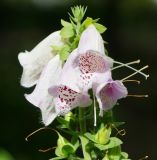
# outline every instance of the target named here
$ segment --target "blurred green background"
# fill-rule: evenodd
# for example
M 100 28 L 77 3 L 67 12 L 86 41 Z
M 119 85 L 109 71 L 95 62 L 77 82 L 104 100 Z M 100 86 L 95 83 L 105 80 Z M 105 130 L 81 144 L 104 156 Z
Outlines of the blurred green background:
M 33 136 L 29 142 L 25 142 L 25 137 L 31 132 L 42 126 L 40 117 L 40 111 L 25 100 L 23 95 L 25 92 L 29 93 L 34 89 L 25 89 L 21 87 L 19 83 L 22 69 L 18 62 L 17 57 L 19 52 L 32 49 L 35 45 L 52 32 L 61 28 L 60 21 L 61 17 L 67 21 L 69 8 L 77 4 L 88 6 L 87 16 L 95 18 L 101 18 L 100 22 L 105 25 L 108 29 L 102 37 L 110 43 L 106 46 L 110 55 L 115 59 L 124 62 L 129 62 L 137 59 L 141 59 L 141 64 L 137 68 L 148 63 L 150 67 L 146 72 L 150 74 L 150 78 L 146 81 L 139 75 L 135 77 L 143 82 L 140 86 L 132 83 L 127 84 L 129 93 L 138 94 L 149 94 L 149 99 L 139 98 L 132 98 L 130 97 L 120 101 L 120 105 L 114 109 L 117 119 L 126 122 L 125 127 L 127 134 L 123 138 L 124 142 L 123 149 L 128 152 L 133 160 L 137 160 L 146 155 L 150 156 L 150 160 L 157 160 L 156 148 L 157 140 L 156 138 L 157 134 L 157 90 L 157 22 L 157 0 L 1 0 L 0 5 L 0 92 L 0 97 L 1 101 L 0 106 L 0 155 L 6 151 L 1 151 L 1 149 L 7 150 L 15 160 L 47 160 L 53 156 L 53 151 L 46 153 L 40 153 L 37 149 L 50 147 L 56 145 L 56 135 L 47 131 L 43 131 Z M 115 78 L 122 78 L 130 73 L 127 69 L 114 71 Z M 4 158 L 0 157 L 0 160 L 11 160 L 11 158 Z

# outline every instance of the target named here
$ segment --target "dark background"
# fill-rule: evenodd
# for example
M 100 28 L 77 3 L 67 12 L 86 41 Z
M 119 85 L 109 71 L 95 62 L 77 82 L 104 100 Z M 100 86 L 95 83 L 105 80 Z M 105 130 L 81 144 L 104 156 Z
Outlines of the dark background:
M 36 151 L 40 148 L 47 148 L 56 145 L 56 135 L 48 131 L 41 132 L 32 137 L 31 141 L 27 143 L 24 139 L 28 134 L 42 126 L 40 123 L 40 111 L 25 100 L 23 94 L 32 90 L 22 88 L 19 83 L 22 69 L 18 62 L 17 57 L 18 53 L 25 50 L 31 50 L 35 45 L 52 32 L 61 28 L 60 21 L 61 18 L 68 20 L 68 12 L 70 7 L 76 4 L 82 4 L 88 7 L 87 16 L 95 18 L 101 18 L 100 22 L 105 25 L 108 29 L 103 36 L 103 38 L 110 43 L 106 46 L 109 52 L 110 56 L 117 60 L 124 62 L 129 62 L 137 59 L 141 59 L 141 64 L 137 68 L 141 67 L 142 65 L 149 64 L 150 68 L 144 72 L 151 74 L 150 77 L 146 82 L 141 75 L 134 77 L 142 81 L 142 85 L 137 85 L 133 83 L 128 83 L 128 89 L 130 94 L 149 94 L 149 98 L 133 98 L 129 97 L 120 101 L 120 105 L 114 109 L 117 119 L 126 122 L 124 127 L 128 134 L 123 138 L 124 142 L 123 149 L 128 152 L 133 160 L 137 160 L 146 155 L 150 156 L 150 160 L 157 160 L 156 146 L 157 142 L 156 138 L 157 134 L 157 110 L 156 106 L 157 100 L 156 96 L 157 82 L 157 0 L 79 0 L 81 1 L 72 0 L 1 0 L 0 5 L 0 100 L 0 148 L 7 150 L 14 158 L 16 160 L 46 160 L 53 156 L 53 152 L 43 153 Z M 122 78 L 130 73 L 127 69 L 114 71 L 115 78 Z M 8 160 L 0 158 L 0 160 Z

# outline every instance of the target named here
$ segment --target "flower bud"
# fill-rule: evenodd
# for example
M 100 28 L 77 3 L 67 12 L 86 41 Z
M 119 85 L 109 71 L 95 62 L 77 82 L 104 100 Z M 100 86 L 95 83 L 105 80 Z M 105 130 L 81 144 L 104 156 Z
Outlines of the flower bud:
M 71 119 L 73 119 L 73 113 L 72 112 L 68 112 L 65 116 L 65 120 L 68 122 L 70 122 Z
M 95 136 L 95 141 L 100 144 L 106 144 L 109 140 L 111 133 L 111 127 L 107 125 L 105 125 L 107 126 L 101 125 L 101 127 L 98 131 Z

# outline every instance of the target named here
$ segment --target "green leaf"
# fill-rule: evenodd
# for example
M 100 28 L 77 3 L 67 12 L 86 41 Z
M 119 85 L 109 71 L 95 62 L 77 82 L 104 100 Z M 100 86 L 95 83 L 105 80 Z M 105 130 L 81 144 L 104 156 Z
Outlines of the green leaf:
M 108 153 L 109 157 L 110 160 L 120 160 L 121 154 L 121 150 L 120 146 L 116 147 L 115 147 L 111 149 L 110 149 Z
M 0 160 L 13 160 L 13 157 L 9 154 L 10 153 L 5 150 L 1 149 L 0 149 Z
M 62 61 L 68 60 L 67 59 L 70 53 L 70 47 L 68 45 L 64 45 L 60 51 L 59 54 Z
M 95 139 L 95 135 L 92 134 L 87 132 L 87 133 L 84 134 L 86 138 L 94 142 L 96 142 Z
M 94 25 L 99 32 L 100 34 L 101 32 L 101 34 L 105 32 L 107 28 L 104 26 L 98 23 L 94 23 Z
M 105 145 L 97 144 L 95 144 L 95 148 L 96 147 L 101 150 L 105 150 L 116 147 L 122 144 L 123 142 L 119 139 L 115 137 L 111 137 L 109 143 Z
M 61 23 L 63 27 L 68 27 L 72 28 L 72 24 L 62 19 L 61 18 Z
M 80 136 L 80 138 L 82 146 L 84 158 L 84 160 L 91 160 L 91 156 L 90 155 L 86 150 L 86 146 L 89 142 L 90 141 L 86 138 L 82 136 Z
M 73 37 L 75 33 L 74 34 L 74 29 L 71 27 L 63 27 L 61 30 L 60 34 L 63 39 L 67 39 Z
M 121 154 L 122 158 L 127 159 L 128 158 L 128 154 L 125 152 L 121 152 Z

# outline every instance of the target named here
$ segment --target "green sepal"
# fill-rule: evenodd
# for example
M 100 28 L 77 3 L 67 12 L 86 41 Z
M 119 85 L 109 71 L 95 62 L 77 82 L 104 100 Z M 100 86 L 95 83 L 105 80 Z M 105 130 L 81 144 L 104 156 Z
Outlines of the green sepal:
M 107 28 L 104 26 L 96 22 L 100 21 L 98 20 L 100 19 L 95 19 L 95 20 L 89 17 L 87 17 L 82 24 L 82 28 L 81 29 L 82 31 L 86 29 L 89 25 L 93 24 L 101 35 L 103 33 L 105 32 Z
M 55 153 L 58 157 L 62 157 L 63 158 L 68 157 L 68 155 L 75 153 L 77 149 L 79 146 L 79 141 L 77 140 L 75 144 L 72 144 L 57 132 L 57 133 L 59 137 L 57 143 L 57 147 L 55 151 Z
M 106 144 L 109 140 L 111 133 L 111 129 L 110 125 L 105 125 L 105 127 L 103 123 L 102 123 L 100 128 L 96 134 L 95 137 L 95 142 L 99 144 Z
M 92 134 L 88 132 L 84 134 L 86 138 L 94 142 L 96 142 L 95 139 L 95 135 Z
M 91 160 L 91 157 L 89 153 L 88 153 L 86 148 L 88 143 L 89 143 L 89 140 L 83 136 L 79 136 L 81 141 L 82 147 L 84 158 L 84 160 Z
M 99 23 L 94 23 L 94 25 L 101 35 L 103 33 L 108 29 L 106 27 Z
M 101 124 L 101 126 L 97 133 L 95 135 L 87 132 L 88 133 L 85 133 L 86 138 L 87 138 L 95 143 L 100 144 L 106 144 L 109 140 L 111 133 L 111 127 L 107 125 L 104 126 L 104 124 Z
M 73 28 L 72 24 L 62 19 L 61 18 L 61 23 L 63 27 L 68 27 Z
M 70 47 L 68 45 L 64 45 L 60 51 L 59 53 L 61 61 L 62 60 L 63 61 L 67 60 L 68 57 L 70 53 Z
M 69 155 L 75 152 L 75 150 L 74 146 L 69 143 L 68 143 L 62 147 L 62 152 L 63 154 L 68 156 Z
M 115 147 L 109 150 L 108 155 L 109 155 L 109 159 L 112 160 L 120 160 L 121 156 L 121 150 L 120 146 L 116 146 L 118 147 Z
M 71 26 L 65 27 L 62 28 L 60 34 L 63 39 L 67 39 L 73 37 L 75 33 L 73 28 L 72 25 Z
M 123 143 L 119 138 L 115 137 L 111 137 L 108 143 L 104 145 L 100 144 L 94 144 L 95 146 L 96 147 L 101 150 L 105 150 L 116 147 L 122 144 Z

